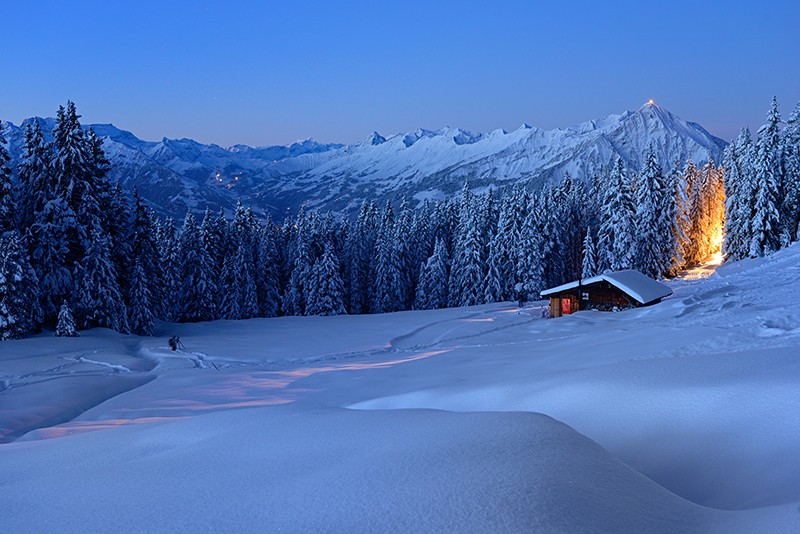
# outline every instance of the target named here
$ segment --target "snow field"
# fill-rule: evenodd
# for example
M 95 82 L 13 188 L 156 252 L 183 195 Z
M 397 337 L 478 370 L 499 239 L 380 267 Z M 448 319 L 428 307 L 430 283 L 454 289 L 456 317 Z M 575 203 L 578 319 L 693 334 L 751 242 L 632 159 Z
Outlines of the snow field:
M 73 341 L 40 336 L 0 345 L 0 426 L 13 438 L 34 427 L 23 439 L 0 447 L 0 515 L 12 531 L 307 531 L 786 532 L 800 532 L 800 417 L 798 389 L 800 378 L 800 248 L 794 245 L 769 258 L 725 265 L 707 279 L 688 278 L 670 282 L 675 295 L 656 306 L 617 313 L 585 312 L 555 320 L 542 320 L 539 303 L 520 310 L 510 304 L 372 316 L 276 319 L 160 326 L 162 338 L 138 338 L 96 329 Z M 164 343 L 169 335 L 180 334 L 188 352 L 171 354 Z M 113 380 L 142 380 L 140 387 L 113 389 Z

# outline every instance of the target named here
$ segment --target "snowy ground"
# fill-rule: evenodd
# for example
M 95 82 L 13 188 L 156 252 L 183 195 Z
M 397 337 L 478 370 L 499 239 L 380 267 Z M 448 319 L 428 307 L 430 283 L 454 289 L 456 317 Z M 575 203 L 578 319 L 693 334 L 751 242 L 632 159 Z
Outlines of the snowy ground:
M 461 309 L 354 317 L 296 318 L 163 326 L 158 338 L 138 338 L 96 329 L 77 339 L 36 338 L 0 344 L 0 443 L 0 516 L 5 532 L 397 531 L 678 532 L 800 532 L 800 249 L 796 245 L 769 258 L 698 271 L 672 283 L 675 294 L 658 306 L 618 313 L 584 312 L 555 320 L 542 320 L 543 302 L 519 310 L 509 303 Z M 166 351 L 166 336 L 180 334 L 187 351 Z

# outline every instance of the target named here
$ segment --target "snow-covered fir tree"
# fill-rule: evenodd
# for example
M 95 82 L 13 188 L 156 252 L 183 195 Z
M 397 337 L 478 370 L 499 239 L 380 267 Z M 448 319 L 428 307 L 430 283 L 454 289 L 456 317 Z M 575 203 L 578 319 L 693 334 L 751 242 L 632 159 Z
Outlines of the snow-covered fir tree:
M 181 260 L 176 227 L 172 218 L 168 218 L 159 223 L 156 228 L 158 259 L 160 267 L 160 279 L 158 289 L 159 300 L 156 311 L 158 317 L 164 320 L 172 321 L 177 319 L 180 290 L 180 276 L 183 265 Z
M 62 303 L 62 304 L 59 310 L 55 332 L 55 336 L 60 337 L 79 337 L 72 311 L 66 301 Z
M 230 251 L 225 260 L 219 284 L 221 297 L 220 306 L 218 313 L 221 318 L 232 320 L 253 318 L 258 314 L 258 298 L 247 241 L 239 238 L 237 247 Z
M 153 334 L 153 328 L 155 320 L 154 307 L 154 300 L 151 291 L 147 272 L 138 259 L 134 261 L 129 277 L 129 326 L 132 333 L 143 336 L 149 336 Z
M 340 271 L 339 261 L 334 251 L 334 246 L 330 242 L 325 244 L 322 256 L 315 264 L 311 274 L 310 287 L 306 315 L 338 315 L 346 313 L 344 305 L 344 294 Z
M 450 276 L 449 297 L 449 306 L 466 306 L 480 304 L 484 301 L 483 281 L 485 277 L 484 266 L 485 234 L 478 201 L 474 199 L 467 183 L 465 183 L 462 194 L 455 240 L 453 244 L 453 252 Z
M 11 231 L 16 228 L 17 221 L 17 217 L 14 194 L 14 190 L 11 179 L 10 155 L 5 147 L 6 141 L 2 133 L 4 123 L 0 120 L 0 235 Z
M 75 228 L 75 215 L 61 198 L 52 198 L 46 202 L 41 211 L 37 211 L 34 226 L 30 229 L 33 242 L 31 257 L 40 285 L 42 307 L 45 315 L 45 321 L 51 328 L 55 323 L 57 314 L 61 303 L 71 298 L 73 290 L 73 273 L 67 262 L 69 254 L 69 244 L 64 228 Z
M 664 187 L 665 179 L 652 146 L 649 146 L 645 155 L 645 162 L 644 167 L 639 175 L 636 192 L 637 200 L 635 219 L 636 232 L 635 237 L 635 244 L 634 267 L 644 274 L 653 278 L 662 278 L 668 270 L 671 258 L 664 255 L 667 246 L 665 242 L 670 239 L 670 220 L 665 212 Z
M 34 270 L 29 263 L 27 253 L 18 232 L 11 229 L 0 236 L 0 340 L 18 339 L 37 331 L 42 324 L 43 316 L 39 301 L 39 284 Z
M 798 103 L 786 122 L 786 126 L 782 133 L 781 151 L 783 168 L 783 197 L 782 212 L 784 219 L 784 227 L 788 235 L 789 241 L 800 239 L 800 233 L 797 228 L 800 224 L 800 103 Z
M 669 254 L 671 260 L 669 266 L 669 275 L 676 276 L 686 265 L 686 260 L 689 248 L 689 229 L 691 225 L 689 199 L 687 195 L 687 186 L 682 170 L 680 161 L 676 161 L 672 170 L 668 176 L 668 183 L 667 188 L 668 194 L 666 200 L 668 204 L 665 210 L 670 216 L 670 223 L 671 236 Z
M 371 310 L 374 313 L 384 313 L 396 311 L 403 309 L 403 300 L 400 259 L 396 252 L 396 243 L 395 220 L 391 203 L 387 202 L 381 221 L 376 242 L 374 275 Z
M 421 265 L 421 271 L 419 277 L 419 283 L 417 287 L 414 306 L 415 309 L 435 309 L 447 307 L 448 303 L 449 272 L 449 260 L 446 246 L 442 238 L 437 238 L 433 253 L 427 261 Z
M 596 257 L 596 251 L 592 234 L 591 227 L 588 227 L 586 233 L 583 243 L 582 266 L 581 278 L 584 279 L 598 275 Z
M 83 263 L 76 266 L 75 278 L 77 283 L 76 310 L 78 318 L 78 323 L 82 328 L 105 327 L 125 334 L 130 331 L 127 316 L 127 310 L 117 283 L 117 274 L 111 257 L 110 240 L 98 226 L 91 231 L 91 239 Z
M 542 234 L 544 226 L 545 212 L 541 209 L 543 202 L 540 195 L 533 195 L 528 199 L 530 205 L 521 229 L 516 258 L 516 277 L 515 292 L 520 294 L 514 295 L 515 299 L 523 298 L 524 300 L 538 298 L 539 292 L 545 289 L 545 240 Z
M 262 317 L 274 317 L 279 314 L 280 304 L 280 280 L 278 269 L 280 262 L 277 248 L 275 227 L 270 217 L 257 235 L 257 254 L 255 270 L 255 278 L 258 306 L 258 315 Z
M 780 213 L 781 197 L 781 153 L 779 123 L 780 117 L 776 98 L 773 98 L 772 105 L 768 114 L 767 123 L 759 129 L 753 164 L 754 172 L 753 181 L 755 208 L 750 228 L 750 237 L 749 256 L 754 257 L 763 256 L 779 250 L 782 242 L 782 229 Z
M 307 282 L 310 278 L 313 267 L 314 257 L 311 245 L 311 232 L 301 213 L 298 222 L 291 271 L 291 275 L 282 299 L 282 310 L 285 315 L 304 315 L 307 301 Z
M 35 214 L 42 211 L 53 192 L 52 174 L 49 167 L 51 158 L 49 149 L 44 140 L 44 136 L 38 119 L 34 119 L 25 126 L 23 151 L 21 161 L 17 168 L 18 182 L 17 200 L 18 226 L 22 231 L 26 231 L 33 226 L 35 219 Z M 32 250 L 36 247 L 29 243 Z
M 601 272 L 614 271 L 633 268 L 633 254 L 635 239 L 635 226 L 634 222 L 635 206 L 631 196 L 630 183 L 622 159 L 618 158 L 608 177 L 602 187 L 601 218 L 601 224 L 598 235 L 599 263 L 598 267 Z
M 210 278 L 211 270 L 209 256 L 202 244 L 199 227 L 191 212 L 187 212 L 178 242 L 180 276 L 178 280 L 179 286 L 178 293 L 177 314 L 176 319 L 180 322 L 192 322 L 214 320 L 216 311 L 214 299 L 216 285 L 214 280 Z

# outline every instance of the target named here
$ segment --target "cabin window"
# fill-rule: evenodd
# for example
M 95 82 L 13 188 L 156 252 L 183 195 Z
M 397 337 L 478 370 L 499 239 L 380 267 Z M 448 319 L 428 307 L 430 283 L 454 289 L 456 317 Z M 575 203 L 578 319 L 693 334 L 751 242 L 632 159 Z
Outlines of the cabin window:
M 589 299 L 589 293 L 587 292 L 582 292 L 581 295 L 582 300 L 584 300 L 588 301 Z

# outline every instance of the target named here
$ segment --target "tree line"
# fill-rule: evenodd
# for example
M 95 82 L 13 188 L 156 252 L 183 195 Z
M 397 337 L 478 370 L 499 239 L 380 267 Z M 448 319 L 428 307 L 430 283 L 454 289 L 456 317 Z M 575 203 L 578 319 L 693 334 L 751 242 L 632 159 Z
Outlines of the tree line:
M 711 161 L 697 168 L 691 160 L 662 169 L 652 147 L 647 148 L 642 169 L 628 170 L 621 159 L 586 182 L 568 177 L 534 192 L 518 187 L 475 194 L 465 182 L 461 195 L 413 208 L 406 199 L 398 206 L 364 201 L 353 220 L 305 210 L 279 224 L 259 217 L 239 202 L 232 217 L 206 210 L 200 221 L 190 210 L 181 224 L 158 216 L 135 192 L 129 196 L 105 177 L 109 168 L 99 137 L 82 127 L 73 102 L 58 110 L 53 139 L 48 143 L 36 119 L 26 125 L 23 152 L 13 173 L 3 139 L 0 146 L 0 338 L 13 340 L 48 327 L 60 335 L 75 335 L 78 328 L 106 327 L 125 333 L 151 335 L 156 320 L 184 322 L 290 315 L 362 314 L 473 305 L 526 297 L 532 300 L 543 289 L 610 270 L 637 269 L 655 278 L 672 276 L 719 251 L 725 229 L 724 252 L 731 258 L 765 255 L 798 238 L 798 111 L 781 130 L 775 102 L 755 144 L 744 132 L 725 152 L 724 169 Z

